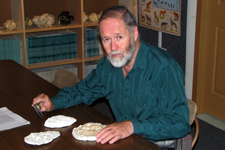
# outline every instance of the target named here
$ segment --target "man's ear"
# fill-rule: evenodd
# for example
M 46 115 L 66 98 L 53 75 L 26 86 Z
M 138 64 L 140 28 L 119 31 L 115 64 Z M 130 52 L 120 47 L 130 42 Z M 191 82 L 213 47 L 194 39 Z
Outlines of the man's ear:
M 138 28 L 137 26 L 134 26 L 134 30 L 133 34 L 134 40 L 135 42 L 137 40 L 139 35 Z

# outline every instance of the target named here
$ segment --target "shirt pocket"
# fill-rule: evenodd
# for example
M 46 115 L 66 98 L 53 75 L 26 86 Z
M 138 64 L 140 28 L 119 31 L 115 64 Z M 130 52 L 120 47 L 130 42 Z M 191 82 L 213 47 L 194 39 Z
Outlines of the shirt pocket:
M 106 99 L 110 101 L 110 100 L 115 99 L 115 95 L 114 97 L 115 94 L 113 93 L 116 93 L 111 90 L 104 88 L 102 90 L 103 95 L 104 94 Z
M 156 98 L 150 95 L 146 95 L 141 97 L 137 97 L 135 98 L 134 109 L 134 115 L 139 119 L 146 119 L 157 116 L 159 113 L 159 111 Z

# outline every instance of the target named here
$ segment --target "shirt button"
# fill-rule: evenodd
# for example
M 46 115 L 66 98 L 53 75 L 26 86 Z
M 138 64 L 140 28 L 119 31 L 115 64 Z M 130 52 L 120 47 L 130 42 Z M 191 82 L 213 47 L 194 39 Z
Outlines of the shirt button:
M 128 99 L 125 100 L 128 101 Z
M 126 119 L 127 119 L 126 115 L 125 118 Z
M 126 82 L 127 85 L 129 82 Z
M 146 104 L 143 104 L 144 107 Z

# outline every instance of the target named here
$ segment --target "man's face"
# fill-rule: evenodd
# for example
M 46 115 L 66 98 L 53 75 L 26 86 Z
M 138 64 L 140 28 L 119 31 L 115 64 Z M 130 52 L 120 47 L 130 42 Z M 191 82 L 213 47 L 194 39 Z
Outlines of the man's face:
M 110 19 L 103 20 L 100 24 L 100 32 L 102 43 L 106 53 L 107 57 L 107 58 L 111 64 L 115 67 L 122 67 L 129 63 L 132 58 L 134 55 L 136 48 L 136 44 L 133 39 L 133 34 L 131 38 L 131 36 L 129 32 L 126 28 L 125 24 L 122 19 L 108 18 Z

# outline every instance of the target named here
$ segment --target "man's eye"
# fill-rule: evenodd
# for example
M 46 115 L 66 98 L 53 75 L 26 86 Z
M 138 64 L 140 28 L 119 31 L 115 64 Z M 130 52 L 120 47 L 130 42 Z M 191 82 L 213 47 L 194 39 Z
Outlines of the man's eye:
M 106 40 L 106 38 L 102 40 L 105 42 L 109 41 L 108 37 Z
M 118 39 L 122 39 L 122 36 L 118 36 Z

